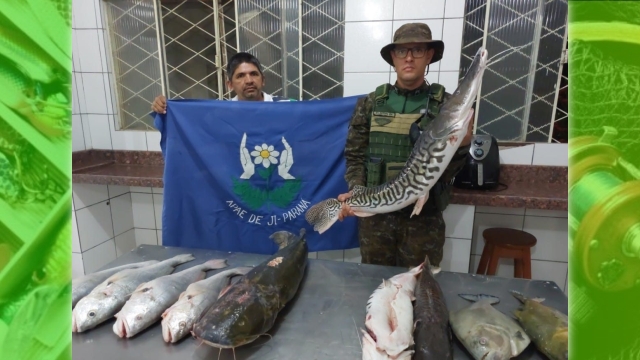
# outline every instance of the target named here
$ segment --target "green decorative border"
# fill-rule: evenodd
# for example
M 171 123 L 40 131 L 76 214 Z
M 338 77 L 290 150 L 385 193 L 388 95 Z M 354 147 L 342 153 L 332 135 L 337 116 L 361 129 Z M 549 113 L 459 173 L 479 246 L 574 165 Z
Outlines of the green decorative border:
M 71 0 L 22 0 L 3 2 L 0 11 L 0 124 L 0 355 L 3 360 L 16 359 L 71 359 L 71 213 L 72 209 L 71 170 L 71 83 L 72 67 L 71 34 Z
M 568 50 L 569 78 L 569 118 L 570 122 L 569 153 L 569 215 L 569 241 L 570 359 L 640 359 L 640 170 L 640 36 L 640 1 L 570 1 Z

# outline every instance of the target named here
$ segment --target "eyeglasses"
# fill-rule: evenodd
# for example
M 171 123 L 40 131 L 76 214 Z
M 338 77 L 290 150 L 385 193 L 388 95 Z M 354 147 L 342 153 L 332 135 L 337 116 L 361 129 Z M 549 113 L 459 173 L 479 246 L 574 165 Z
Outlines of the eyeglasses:
M 428 49 L 425 47 L 406 48 L 402 47 L 404 48 L 394 48 L 393 51 L 397 58 L 405 58 L 407 55 L 410 50 L 411 52 L 413 57 L 416 58 L 420 58 L 424 57 L 425 54 Z

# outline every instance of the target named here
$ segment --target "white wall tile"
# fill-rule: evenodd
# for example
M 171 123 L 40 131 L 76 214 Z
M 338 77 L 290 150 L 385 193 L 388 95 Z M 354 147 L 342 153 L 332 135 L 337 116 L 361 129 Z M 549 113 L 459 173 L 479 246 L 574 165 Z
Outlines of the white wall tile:
M 147 141 L 146 137 L 145 132 L 139 131 L 118 131 L 114 130 L 114 117 L 109 115 L 109 123 L 111 130 L 111 136 L 114 150 L 128 150 L 147 151 Z
M 318 255 L 317 259 L 329 260 L 340 261 L 344 261 L 344 250 L 330 250 L 328 251 L 321 251 L 317 253 Z
M 536 143 L 534 148 L 533 165 L 565 166 L 568 166 L 568 144 L 555 144 Z
M 462 40 L 464 21 L 461 17 L 458 19 L 444 19 L 444 27 L 442 33 L 442 39 L 445 44 L 445 49 L 442 60 L 441 59 L 440 71 L 459 71 L 460 60 L 461 54 Z
M 119 196 L 128 192 L 129 192 L 129 188 L 130 187 L 126 186 L 108 185 L 109 198 L 113 198 Z
M 85 275 L 84 266 L 83 261 L 82 254 L 78 253 L 73 253 L 71 254 L 72 264 L 72 278 L 75 279 Z
M 564 210 L 553 210 L 533 209 L 526 209 L 525 215 L 530 216 L 551 217 L 563 218 L 567 219 L 568 217 L 568 211 Z
M 87 117 L 91 135 L 93 149 L 100 149 L 113 150 L 112 142 L 109 123 L 110 119 L 109 115 L 104 115 L 88 114 Z
M 484 247 L 484 239 L 482 234 L 485 229 L 495 227 L 512 228 L 522 230 L 523 224 L 524 216 L 510 215 L 490 214 L 476 213 L 474 221 L 474 227 L 472 245 L 472 254 L 477 255 L 481 255 Z
M 161 133 L 158 131 L 147 131 L 146 134 L 147 141 L 148 151 L 156 151 L 160 152 L 161 150 L 160 143 L 161 137 Z
M 132 205 L 131 194 L 127 193 L 128 194 L 121 195 L 110 200 L 111 202 L 111 207 L 114 230 L 114 234 L 117 236 L 133 228 L 134 228 Z
M 360 251 L 360 248 L 356 248 L 352 249 L 345 249 L 344 252 L 344 261 L 346 262 L 350 262 L 361 263 L 362 259 Z
M 98 34 L 98 30 L 94 29 L 84 29 L 82 30 L 75 30 L 76 34 L 76 42 L 80 49 L 76 54 L 79 54 L 80 60 L 81 72 L 103 72 Z
M 116 255 L 118 257 L 136 248 L 137 247 L 136 242 L 135 233 L 135 229 L 131 229 L 124 233 L 115 237 Z
M 116 259 L 116 250 L 114 238 L 109 240 L 104 242 L 83 254 L 83 259 L 86 273 L 89 274 L 94 272 Z
M 387 0 L 346 0 L 345 7 L 345 22 L 356 21 L 389 20 L 391 20 L 393 15 L 393 1 Z
M 77 98 L 75 96 L 74 99 L 75 101 L 77 99 L 77 113 L 88 113 L 87 108 L 84 82 L 81 73 L 74 73 L 73 76 L 72 81 L 74 81 L 76 92 Z
M 482 206 L 476 206 L 476 213 L 502 214 L 509 215 L 525 215 L 525 208 L 512 208 L 502 207 Z
M 75 211 L 72 211 L 72 252 L 75 253 L 80 253 L 82 252 L 81 248 L 79 235 L 78 231 L 77 220 L 75 216 Z
M 308 254 L 308 258 L 311 259 L 317 259 L 317 252 L 309 252 Z
M 73 184 L 72 187 L 74 205 L 76 210 L 104 201 L 108 199 L 108 191 L 106 185 L 84 184 Z
M 94 1 L 94 5 L 96 18 L 96 24 L 98 28 L 104 28 L 103 20 L 101 16 L 102 10 L 102 8 L 104 0 L 92 0 Z
M 135 228 L 135 235 L 136 247 L 143 245 L 158 245 L 158 239 L 156 230 L 141 229 Z
M 85 145 L 83 128 L 82 127 L 82 121 L 80 115 L 72 115 L 72 151 L 81 151 L 86 149 Z
M 79 30 L 73 29 L 72 32 L 72 70 L 76 72 L 81 72 L 80 56 L 79 51 L 80 53 L 80 47 L 78 43 L 77 34 Z
M 445 0 L 394 0 L 394 9 L 393 16 L 395 20 L 400 19 L 431 19 L 436 18 L 440 19 L 444 17 L 445 9 Z
M 445 236 L 461 239 L 471 239 L 472 237 L 475 210 L 475 206 L 450 204 L 443 213 L 443 217 L 446 225 Z
M 444 72 L 440 71 L 439 83 L 445 87 L 445 91 L 451 94 L 454 93 L 458 85 L 458 77 L 459 71 L 448 71 Z
M 155 188 L 151 188 L 153 194 L 162 194 L 164 193 L 164 189 L 160 187 L 153 187 Z
M 81 73 L 82 76 L 84 88 L 87 111 L 86 112 L 94 114 L 107 114 L 106 94 L 105 91 L 104 77 L 102 73 Z
M 156 225 L 156 229 L 162 229 L 162 223 L 163 201 L 163 195 L 161 194 L 153 194 L 153 199 L 155 218 Z
M 114 114 L 118 112 L 113 110 L 115 105 L 112 100 L 112 91 L 111 84 L 115 81 L 111 79 L 112 74 L 108 73 L 103 73 L 105 88 L 106 105 L 108 114 Z M 119 127 L 116 128 L 119 129 Z
M 79 104 L 77 87 L 76 76 L 75 72 L 73 72 L 72 75 L 72 114 L 79 114 L 81 113 Z
M 158 245 L 162 245 L 163 244 L 162 231 L 163 230 L 156 230 L 157 235 L 157 239 Z
M 389 72 L 381 72 L 377 73 L 344 73 L 344 97 L 359 95 L 365 95 L 371 92 L 375 91 L 376 87 L 389 82 Z
M 156 229 L 155 217 L 153 203 L 153 199 L 151 194 L 131 193 L 134 224 L 134 228 L 152 229 Z
M 499 150 L 499 156 L 501 164 L 523 165 L 531 165 L 532 163 L 534 148 L 534 144 L 527 145 L 509 148 Z
M 465 0 L 447 0 L 445 6 L 445 18 L 460 18 L 464 17 L 465 7 Z
M 105 201 L 76 211 L 76 218 L 78 225 L 78 232 L 83 253 L 103 242 L 114 237 L 110 206 L 107 201 Z
M 568 224 L 566 218 L 537 217 L 533 216 L 525 216 L 523 231 L 527 232 L 537 238 L 537 244 L 532 248 L 531 252 L 532 259 L 543 260 L 548 260 L 566 262 L 568 261 Z
M 151 194 L 152 192 L 152 188 L 150 187 L 137 187 L 133 186 L 129 188 L 132 193 L 146 193 Z
M 392 21 L 383 21 L 379 22 L 358 22 L 345 24 L 345 35 L 344 68 L 344 72 L 386 72 L 390 71 L 390 65 L 383 60 L 380 54 L 380 49 L 384 46 L 391 42 L 392 36 L 391 29 L 392 25 Z
M 105 36 L 106 29 L 105 31 L 101 29 L 97 31 L 98 33 L 98 45 L 100 53 L 101 64 L 102 72 L 109 72 L 109 69 L 107 63 L 106 49 L 107 49 L 105 41 L 109 38 Z
M 80 118 L 81 118 L 84 137 L 84 140 L 86 149 L 92 149 L 93 147 L 91 132 L 89 121 L 89 115 L 87 114 L 80 114 Z
M 95 14 L 95 2 L 91 0 L 73 0 L 72 5 L 73 19 L 74 23 L 72 26 L 75 28 L 96 28 L 97 26 Z
M 467 273 L 468 271 L 470 258 L 471 244 L 471 240 L 451 238 L 447 237 L 443 249 L 443 258 L 440 264 L 440 266 L 443 271 L 447 271 Z

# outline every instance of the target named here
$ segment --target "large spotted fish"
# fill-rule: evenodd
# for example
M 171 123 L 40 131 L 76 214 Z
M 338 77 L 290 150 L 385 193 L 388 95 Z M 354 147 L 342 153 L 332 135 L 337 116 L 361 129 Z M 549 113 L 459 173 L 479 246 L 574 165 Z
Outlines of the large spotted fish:
M 483 74 L 487 64 L 487 50 L 481 47 L 478 51 L 468 71 L 453 94 L 443 105 L 438 115 L 421 133 L 403 169 L 390 181 L 379 186 L 368 188 L 359 185 L 352 189 L 352 196 L 345 201 L 358 217 L 368 217 L 376 214 L 394 212 L 415 203 L 411 216 L 419 214 L 428 197 L 430 190 L 443 174 L 467 133 L 469 123 L 473 117 L 474 111 L 472 107 L 480 87 Z M 306 212 L 306 220 L 313 226 L 315 231 L 322 233 L 329 229 L 338 219 L 342 204 L 338 199 L 330 198 L 317 203 Z

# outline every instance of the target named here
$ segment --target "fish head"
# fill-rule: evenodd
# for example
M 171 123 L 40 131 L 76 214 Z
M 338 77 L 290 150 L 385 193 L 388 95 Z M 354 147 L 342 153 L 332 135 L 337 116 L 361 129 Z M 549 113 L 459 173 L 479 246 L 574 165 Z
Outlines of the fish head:
M 190 333 L 196 320 L 194 309 L 194 304 L 188 301 L 183 301 L 182 299 L 164 312 L 162 323 L 162 334 L 165 341 L 172 344 Z
M 120 337 L 130 337 L 142 331 L 147 325 L 155 320 L 157 316 L 156 311 L 152 311 L 157 305 L 156 297 L 154 296 L 152 287 L 143 287 L 136 290 L 125 304 L 121 310 L 116 316 L 117 319 L 113 326 L 114 332 Z
M 422 271 L 424 263 L 417 266 L 411 269 L 407 272 L 402 273 L 394 276 L 389 279 L 392 284 L 396 285 L 400 285 L 403 290 L 407 291 L 411 294 L 413 294 L 417 282 L 417 278 Z
M 502 328 L 492 325 L 484 323 L 479 323 L 472 328 L 467 337 L 467 348 L 477 359 L 490 360 L 511 359 L 512 349 L 511 339 L 507 331 Z
M 234 348 L 255 341 L 259 336 L 263 335 L 266 323 L 273 320 L 274 311 L 250 285 L 239 283 L 238 286 L 234 286 L 207 311 L 193 329 L 195 337 L 214 347 L 223 348 Z
M 457 137 L 461 140 L 466 134 L 468 129 L 469 123 L 473 117 L 472 107 L 476 99 L 481 86 L 483 74 L 488 62 L 488 53 L 485 47 L 480 47 L 476 53 L 474 59 L 467 72 L 452 95 L 445 101 L 437 117 L 430 123 L 433 138 Z
M 110 318 L 113 314 L 114 311 L 119 305 L 117 297 L 109 295 L 104 292 L 95 292 L 88 295 L 80 300 L 76 305 L 72 312 L 72 332 L 82 332 L 93 328 Z

